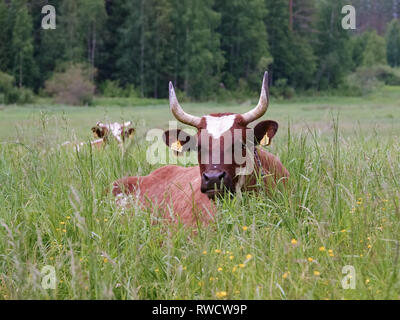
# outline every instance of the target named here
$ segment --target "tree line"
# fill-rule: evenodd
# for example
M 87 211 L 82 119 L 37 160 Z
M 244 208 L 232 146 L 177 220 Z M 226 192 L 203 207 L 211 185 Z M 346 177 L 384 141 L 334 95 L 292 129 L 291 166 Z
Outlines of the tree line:
M 342 7 L 350 1 L 336 0 L 150 0 L 0 0 L 0 70 L 13 76 L 17 86 L 31 88 L 37 93 L 51 76 L 69 64 L 83 63 L 97 71 L 90 73 L 93 81 L 99 85 L 108 81 L 112 81 L 122 87 L 132 86 L 143 97 L 163 98 L 167 96 L 167 84 L 171 79 L 178 89 L 193 99 L 205 99 L 222 90 L 258 90 L 263 70 L 270 70 L 270 83 L 302 90 L 312 89 L 321 90 L 340 87 L 346 75 L 361 67 L 378 64 L 396 67 L 400 66 L 400 0 L 355 0 L 350 2 L 357 10 L 357 30 L 346 30 L 342 28 Z M 42 7 L 49 4 L 56 8 L 56 30 L 41 29 Z

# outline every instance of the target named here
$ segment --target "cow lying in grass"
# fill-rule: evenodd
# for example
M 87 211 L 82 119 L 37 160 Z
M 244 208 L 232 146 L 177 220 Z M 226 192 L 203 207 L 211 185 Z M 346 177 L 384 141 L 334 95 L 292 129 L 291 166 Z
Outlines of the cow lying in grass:
M 129 128 L 133 122 L 129 121 L 122 124 L 117 122 L 104 124 L 100 122 L 97 123 L 95 127 L 92 127 L 92 131 L 96 140 L 90 142 L 91 145 L 99 149 L 105 146 L 110 140 L 110 138 L 114 138 L 120 146 L 129 139 L 133 137 L 135 130 L 134 128 Z M 79 149 L 88 143 L 82 142 L 74 144 L 68 141 L 62 144 L 62 146 L 69 145 L 73 144 L 77 151 L 81 151 Z
M 260 144 L 268 146 L 278 130 L 278 124 L 274 121 L 268 120 L 259 122 L 252 130 L 247 126 L 262 116 L 267 110 L 269 102 L 267 73 L 265 73 L 258 105 L 252 110 L 244 114 L 222 113 L 197 117 L 186 113 L 178 103 L 172 83 L 169 84 L 170 107 L 173 114 L 178 121 L 197 128 L 198 132 L 195 136 L 191 136 L 180 130 L 172 130 L 164 132 L 163 138 L 167 145 L 178 153 L 197 149 L 199 165 L 194 167 L 184 167 L 173 165 L 164 166 L 144 177 L 127 177 L 116 181 L 113 185 L 113 195 L 117 197 L 117 204 L 126 204 L 127 198 L 134 198 L 139 199 L 141 204 L 147 207 L 156 205 L 165 213 L 164 218 L 180 221 L 186 225 L 195 225 L 198 221 L 206 223 L 213 218 L 215 211 L 213 200 L 217 197 L 226 193 L 232 194 L 250 190 L 256 190 L 257 181 L 262 181 L 267 189 L 274 187 L 289 176 L 288 172 L 277 157 L 256 147 Z M 247 160 L 238 164 L 237 155 L 241 156 Z M 253 170 L 246 170 L 249 166 Z

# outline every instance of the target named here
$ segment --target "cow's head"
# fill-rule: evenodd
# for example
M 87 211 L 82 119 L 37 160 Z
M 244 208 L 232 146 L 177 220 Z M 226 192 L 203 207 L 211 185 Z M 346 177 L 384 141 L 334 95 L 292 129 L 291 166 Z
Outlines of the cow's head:
M 96 126 L 92 128 L 93 134 L 98 138 L 107 141 L 110 136 L 114 137 L 118 142 L 118 143 L 122 143 L 124 140 L 129 138 L 133 136 L 135 129 L 133 128 L 129 128 L 133 122 L 129 121 L 122 124 L 116 122 L 104 124 L 99 121 Z
M 177 120 L 198 129 L 197 135 L 192 136 L 180 130 L 171 130 L 164 132 L 164 142 L 178 153 L 190 150 L 197 150 L 201 177 L 201 191 L 212 198 L 226 190 L 234 193 L 237 188 L 241 184 L 238 173 L 244 164 L 236 162 L 235 153 L 239 153 L 242 157 L 250 157 L 254 163 L 254 153 L 249 155 L 249 142 L 253 151 L 255 146 L 261 142 L 265 145 L 269 145 L 278 128 L 278 124 L 274 121 L 269 120 L 260 122 L 252 130 L 247 125 L 264 115 L 268 107 L 268 76 L 267 71 L 264 76 L 259 103 L 255 108 L 243 114 L 223 113 L 206 115 L 202 117 L 197 117 L 184 112 L 178 101 L 172 83 L 169 84 L 170 106 L 172 112 Z

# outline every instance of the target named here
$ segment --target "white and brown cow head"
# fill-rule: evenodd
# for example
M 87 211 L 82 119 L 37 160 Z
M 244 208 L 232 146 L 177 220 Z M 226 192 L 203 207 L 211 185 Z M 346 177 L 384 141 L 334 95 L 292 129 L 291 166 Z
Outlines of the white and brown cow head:
M 100 122 L 97 123 L 95 127 L 92 128 L 93 133 L 96 138 L 101 139 L 105 142 L 107 142 L 110 136 L 114 137 L 120 145 L 126 139 L 133 137 L 135 129 L 133 128 L 129 128 L 133 123 L 129 121 L 122 124 L 117 122 L 104 124 Z
M 197 135 L 192 136 L 180 130 L 171 130 L 164 132 L 164 140 L 168 146 L 179 153 L 184 151 L 197 150 L 201 177 L 201 191 L 211 199 L 227 190 L 234 193 L 240 183 L 238 178 L 243 174 L 238 174 L 243 167 L 245 161 L 237 162 L 238 156 L 243 158 L 250 157 L 253 164 L 255 152 L 249 153 L 249 149 L 254 150 L 254 146 L 258 144 L 269 145 L 271 140 L 278 130 L 278 123 L 270 120 L 260 122 L 252 129 L 248 127 L 249 124 L 263 116 L 267 110 L 269 102 L 268 85 L 268 76 L 267 71 L 264 76 L 259 103 L 255 108 L 243 114 L 223 113 L 213 114 L 197 117 L 186 113 L 179 104 L 172 83 L 169 84 L 170 106 L 172 112 L 177 120 L 198 129 Z

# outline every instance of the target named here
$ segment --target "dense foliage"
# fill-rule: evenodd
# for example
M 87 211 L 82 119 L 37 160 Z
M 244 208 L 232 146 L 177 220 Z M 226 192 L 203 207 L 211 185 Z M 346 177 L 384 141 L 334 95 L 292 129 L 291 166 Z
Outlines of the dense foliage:
M 301 0 L 233 0 L 228 2 L 220 0 L 134 0 L 130 1 L 114 0 L 0 0 L 0 70 L 14 77 L 16 86 L 30 88 L 37 92 L 53 75 L 66 65 L 86 64 L 97 71 L 96 76 L 88 81 L 95 82 L 98 88 L 109 87 L 111 82 L 145 97 L 165 98 L 168 92 L 165 88 L 171 79 L 179 90 L 192 99 L 204 99 L 229 92 L 250 92 L 258 89 L 261 76 L 264 70 L 270 70 L 270 82 L 279 87 L 284 96 L 291 95 L 292 89 L 313 89 L 322 90 L 344 87 L 346 77 L 360 67 L 389 64 L 392 68 L 400 65 L 400 29 L 398 0 L 387 0 L 376 2 L 368 0 L 354 0 L 349 2 L 357 9 L 357 30 L 344 30 L 341 24 L 343 16 L 342 7 L 349 3 L 342 0 L 333 1 Z M 50 4 L 56 8 L 56 30 L 42 29 L 42 6 Z

